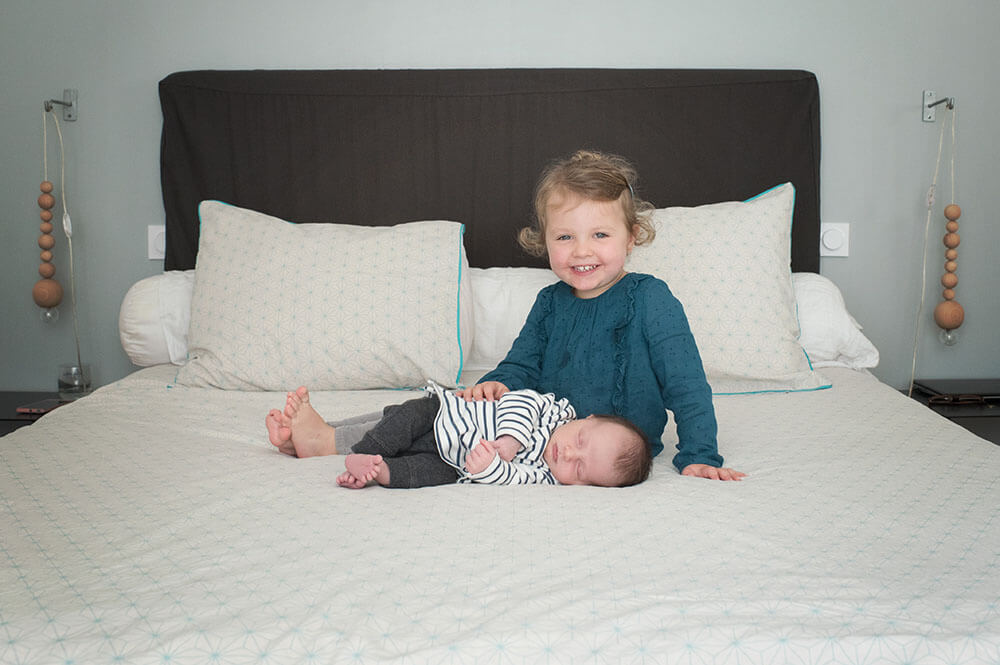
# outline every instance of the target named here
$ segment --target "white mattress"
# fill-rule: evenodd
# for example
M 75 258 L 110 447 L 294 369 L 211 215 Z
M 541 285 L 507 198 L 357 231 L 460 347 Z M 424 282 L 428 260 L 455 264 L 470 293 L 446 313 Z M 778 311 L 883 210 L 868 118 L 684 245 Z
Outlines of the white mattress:
M 0 440 L 0 561 L 0 663 L 541 663 L 778 663 L 1000 663 L 1000 448 L 973 436 L 863 373 L 825 369 L 835 387 L 819 392 L 718 398 L 721 450 L 729 465 L 751 474 L 739 484 L 680 477 L 663 454 L 650 480 L 635 488 L 450 486 L 417 490 L 344 490 L 333 483 L 343 457 L 298 460 L 277 453 L 264 437 L 263 417 L 283 396 L 168 387 L 173 370 L 151 367 Z M 332 420 L 410 398 L 409 392 L 315 393 L 318 409 Z

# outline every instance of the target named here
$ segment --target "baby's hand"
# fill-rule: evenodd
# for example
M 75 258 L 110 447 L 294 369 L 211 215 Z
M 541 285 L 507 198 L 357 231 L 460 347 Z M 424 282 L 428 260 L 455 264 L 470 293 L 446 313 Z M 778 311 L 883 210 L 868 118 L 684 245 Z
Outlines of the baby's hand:
M 728 468 L 718 468 L 703 464 L 690 464 L 681 471 L 682 475 L 727 481 L 732 480 L 741 480 L 747 474 Z
M 504 461 L 511 462 L 522 447 L 521 442 L 511 435 L 503 435 L 491 443 L 496 449 L 498 454 Z
M 500 398 L 504 394 L 510 391 L 508 387 L 500 382 L 492 381 L 487 381 L 463 390 L 456 391 L 457 395 L 462 397 L 467 401 L 494 401 Z
M 483 439 L 467 454 L 465 464 L 466 470 L 471 474 L 478 474 L 485 470 L 493 460 L 497 453 L 497 450 L 492 443 Z

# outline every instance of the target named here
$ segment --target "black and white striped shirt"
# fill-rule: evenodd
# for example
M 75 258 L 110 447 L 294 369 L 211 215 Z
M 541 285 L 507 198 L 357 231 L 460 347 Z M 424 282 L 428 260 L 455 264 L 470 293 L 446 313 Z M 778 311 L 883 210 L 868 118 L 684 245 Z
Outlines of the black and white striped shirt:
M 520 484 L 558 484 L 542 457 L 552 432 L 559 426 L 576 418 L 576 413 L 566 399 L 556 400 L 553 394 L 543 394 L 530 390 L 510 391 L 495 401 L 468 401 L 432 383 L 428 387 L 439 397 L 441 405 L 434 424 L 434 432 L 440 457 L 460 473 L 459 483 Z M 493 441 L 504 435 L 511 435 L 523 445 L 511 462 L 503 461 L 498 454 L 485 470 L 477 474 L 470 474 L 465 468 L 466 455 L 483 439 Z

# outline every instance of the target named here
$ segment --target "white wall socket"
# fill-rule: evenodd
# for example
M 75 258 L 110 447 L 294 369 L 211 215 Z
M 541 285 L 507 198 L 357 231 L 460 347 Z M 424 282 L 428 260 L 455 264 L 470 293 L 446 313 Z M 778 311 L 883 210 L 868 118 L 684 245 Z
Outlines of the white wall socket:
M 153 260 L 163 260 L 165 257 L 165 252 L 166 234 L 164 225 L 149 225 L 147 228 L 147 249 L 148 259 Z
M 848 223 L 822 223 L 820 234 L 820 256 L 833 257 L 845 257 L 849 256 L 850 226 Z

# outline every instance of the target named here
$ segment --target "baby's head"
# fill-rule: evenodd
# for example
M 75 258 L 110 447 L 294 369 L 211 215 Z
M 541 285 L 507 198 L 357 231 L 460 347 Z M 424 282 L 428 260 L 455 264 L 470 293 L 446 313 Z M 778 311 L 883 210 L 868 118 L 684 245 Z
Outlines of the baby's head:
M 541 175 L 535 190 L 535 225 L 521 229 L 518 241 L 526 251 L 535 256 L 544 256 L 546 252 L 545 234 L 548 212 L 551 208 L 561 206 L 573 199 L 584 199 L 594 201 L 618 201 L 621 206 L 624 224 L 638 246 L 653 241 L 655 230 L 650 221 L 653 205 L 635 196 L 635 192 L 638 176 L 634 167 L 625 159 L 616 155 L 580 150 L 567 158 L 551 163 Z
M 543 457 L 558 482 L 562 484 L 591 485 L 614 487 L 625 487 L 643 482 L 650 473 L 652 461 L 648 440 L 641 430 L 628 420 L 615 415 L 591 415 L 586 418 L 570 421 L 555 429 L 543 453 Z

